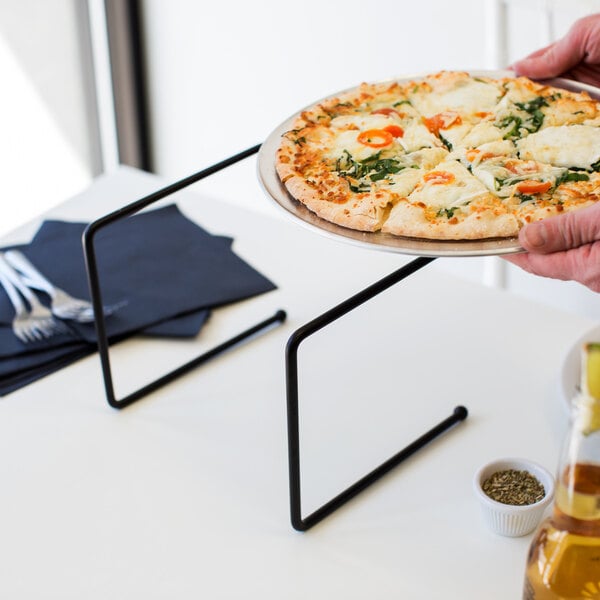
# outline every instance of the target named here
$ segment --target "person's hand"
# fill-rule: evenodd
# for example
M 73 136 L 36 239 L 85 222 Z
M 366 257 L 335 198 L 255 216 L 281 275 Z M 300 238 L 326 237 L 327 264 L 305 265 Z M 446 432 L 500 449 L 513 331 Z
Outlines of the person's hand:
M 600 293 L 600 202 L 590 207 L 525 225 L 519 235 L 519 242 L 527 252 L 506 257 L 508 261 L 533 274 L 558 279 L 576 281 Z M 596 86 L 600 85 L 600 13 L 577 20 L 567 34 L 556 42 L 531 54 L 527 57 L 511 65 L 517 74 L 536 79 L 545 79 L 561 76 Z
M 579 282 L 596 292 L 600 292 L 600 202 L 589 207 L 546 219 L 526 225 L 519 234 L 519 242 L 528 253 L 510 255 L 504 258 L 510 262 L 533 274 L 563 280 L 571 280 Z
M 575 22 L 565 37 L 550 45 L 535 52 L 511 65 L 518 75 L 522 75 L 535 79 L 545 79 L 560 76 L 569 78 L 596 86 L 600 85 L 600 13 L 585 17 Z

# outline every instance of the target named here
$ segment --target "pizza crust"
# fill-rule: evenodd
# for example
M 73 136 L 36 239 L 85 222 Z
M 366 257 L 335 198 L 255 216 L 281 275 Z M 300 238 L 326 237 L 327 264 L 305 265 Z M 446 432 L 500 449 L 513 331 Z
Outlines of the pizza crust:
M 406 202 L 399 202 L 391 211 L 389 217 L 382 227 L 382 232 L 408 237 L 445 240 L 469 240 L 512 237 L 518 234 L 519 224 L 515 216 L 507 213 L 499 215 L 491 209 L 479 212 L 473 212 L 451 224 L 448 220 L 431 221 L 427 217 L 424 209 Z
M 309 184 L 306 180 L 294 174 L 286 180 L 285 184 L 291 195 L 297 199 L 314 213 L 325 220 L 349 228 L 369 232 L 379 231 L 392 203 L 391 197 L 377 198 L 372 194 L 365 194 L 343 203 L 336 203 L 322 199 L 320 192 Z

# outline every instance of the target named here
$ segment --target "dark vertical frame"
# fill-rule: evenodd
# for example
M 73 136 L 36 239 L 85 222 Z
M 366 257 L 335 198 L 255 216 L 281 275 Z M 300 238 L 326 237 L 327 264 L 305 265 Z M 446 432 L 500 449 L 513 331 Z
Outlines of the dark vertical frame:
M 151 138 L 149 125 L 147 87 L 145 73 L 144 46 L 141 6 L 140 0 L 105 0 L 105 5 L 111 70 L 115 109 L 119 156 L 119 162 L 148 171 L 152 170 Z

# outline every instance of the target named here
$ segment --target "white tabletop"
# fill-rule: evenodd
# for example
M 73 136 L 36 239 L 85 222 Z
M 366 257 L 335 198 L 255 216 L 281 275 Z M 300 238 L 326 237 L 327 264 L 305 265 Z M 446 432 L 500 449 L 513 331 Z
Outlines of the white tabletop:
M 310 512 L 447 416 L 458 403 L 469 408 L 470 417 L 307 533 L 294 532 L 289 521 L 284 355 L 285 344 L 293 330 L 412 259 L 358 248 L 321 237 L 290 222 L 229 205 L 199 185 L 175 198 L 183 212 L 213 232 L 235 237 L 234 250 L 279 285 L 275 291 L 216 312 L 196 341 L 131 339 L 110 352 L 119 397 L 282 308 L 289 314 L 286 323 L 227 353 L 121 412 L 106 404 L 97 354 L 0 400 L 0 598 L 181 599 L 469 599 L 504 600 L 520 597 L 526 551 L 531 538 L 502 538 L 487 530 L 472 492 L 472 477 L 481 463 L 503 456 L 524 456 L 554 470 L 567 415 L 558 382 L 563 357 L 575 340 L 594 324 L 589 320 L 454 278 L 432 264 L 303 343 L 300 350 L 300 402 L 304 511 Z M 49 213 L 54 218 L 90 220 L 154 191 L 169 182 L 124 167 Z M 238 165 L 219 175 L 226 195 L 227 183 L 248 175 L 248 165 Z M 31 224 L 2 241 L 26 241 L 38 224 Z M 246 183 L 249 198 L 262 194 L 253 176 Z

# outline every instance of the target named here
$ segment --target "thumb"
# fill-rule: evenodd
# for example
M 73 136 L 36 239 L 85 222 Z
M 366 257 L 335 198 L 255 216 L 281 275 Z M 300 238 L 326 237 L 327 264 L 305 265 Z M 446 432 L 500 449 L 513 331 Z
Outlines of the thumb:
M 583 59 L 585 52 L 583 40 L 574 26 L 565 37 L 540 51 L 535 52 L 524 59 L 516 62 L 511 66 L 517 74 L 537 79 L 544 79 L 558 76 L 568 71 Z
M 600 202 L 589 207 L 546 219 L 524 226 L 519 235 L 519 241 L 526 251 L 538 254 L 546 254 L 576 248 L 600 240 Z

